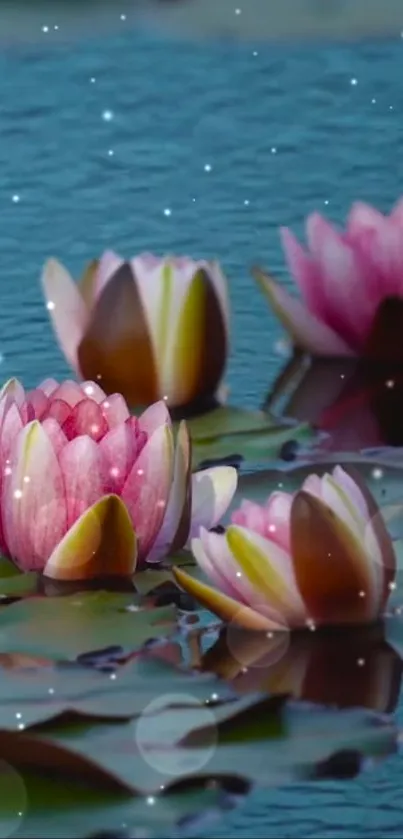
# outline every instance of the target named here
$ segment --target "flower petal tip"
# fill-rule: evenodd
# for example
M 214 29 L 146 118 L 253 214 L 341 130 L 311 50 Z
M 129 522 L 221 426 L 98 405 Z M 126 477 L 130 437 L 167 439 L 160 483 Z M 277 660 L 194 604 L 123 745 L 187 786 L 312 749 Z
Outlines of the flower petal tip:
M 136 536 L 126 506 L 118 496 L 111 494 L 102 498 L 84 512 L 66 534 L 53 552 L 44 569 L 44 576 L 57 580 L 74 581 L 107 577 L 128 577 L 135 571 L 137 546 Z

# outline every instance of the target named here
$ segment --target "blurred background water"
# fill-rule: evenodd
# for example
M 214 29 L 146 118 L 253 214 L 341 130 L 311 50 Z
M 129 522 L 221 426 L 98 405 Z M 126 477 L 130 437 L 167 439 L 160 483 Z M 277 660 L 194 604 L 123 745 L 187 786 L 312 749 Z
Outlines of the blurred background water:
M 50 254 L 59 257 L 77 276 L 86 261 L 108 247 L 129 255 L 145 249 L 219 258 L 228 272 L 233 302 L 233 352 L 228 373 L 233 400 L 247 406 L 259 405 L 283 360 L 275 346 L 282 334 L 249 275 L 249 265 L 259 262 L 286 280 L 277 227 L 290 224 L 300 233 L 305 214 L 316 209 L 341 222 L 353 199 L 368 200 L 386 211 L 400 194 L 403 174 L 403 128 L 402 39 L 386 44 L 311 49 L 164 42 L 126 34 L 56 50 L 40 49 L 0 56 L 0 345 L 2 380 L 16 374 L 30 387 L 47 375 L 63 376 L 68 372 L 51 332 L 38 281 L 43 262 Z M 323 839 L 403 835 L 403 818 L 397 757 L 375 772 L 346 784 L 259 793 L 251 797 L 242 811 L 230 814 L 209 835 L 224 837 L 313 837 Z

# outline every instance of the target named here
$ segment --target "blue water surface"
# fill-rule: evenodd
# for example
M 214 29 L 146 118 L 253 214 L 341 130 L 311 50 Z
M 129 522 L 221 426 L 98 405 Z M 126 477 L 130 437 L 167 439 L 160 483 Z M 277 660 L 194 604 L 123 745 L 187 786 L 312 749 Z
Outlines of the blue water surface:
M 0 56 L 0 347 L 2 380 L 16 374 L 30 387 L 47 375 L 64 376 L 69 372 L 52 335 L 38 282 L 44 260 L 51 255 L 62 259 L 77 276 L 86 261 L 108 247 L 129 255 L 145 249 L 220 258 L 229 277 L 233 303 L 233 352 L 228 369 L 233 400 L 247 406 L 259 405 L 282 362 L 277 345 L 282 333 L 250 278 L 249 266 L 259 261 L 287 283 L 277 226 L 291 225 L 300 232 L 305 214 L 316 209 L 341 222 L 352 200 L 368 200 L 386 211 L 403 190 L 403 40 L 387 44 L 312 49 L 200 44 L 156 41 L 126 34 L 56 50 L 49 48 Z M 403 836 L 402 777 L 398 756 L 355 780 L 255 793 L 241 810 L 227 815 L 208 835 L 228 839 L 254 836 L 323 839 Z

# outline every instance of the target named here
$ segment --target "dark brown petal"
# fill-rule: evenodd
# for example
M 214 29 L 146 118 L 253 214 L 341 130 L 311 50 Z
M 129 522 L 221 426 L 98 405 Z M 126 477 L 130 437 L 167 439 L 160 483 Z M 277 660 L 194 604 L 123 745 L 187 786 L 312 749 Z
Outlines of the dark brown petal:
M 367 567 L 367 561 L 361 547 L 341 520 L 322 502 L 305 491 L 301 491 L 295 496 L 291 511 L 291 548 L 298 587 L 306 605 L 309 616 L 315 623 L 331 625 L 369 622 L 373 617 L 371 607 L 370 576 Z
M 158 400 L 158 382 L 153 351 L 145 316 L 130 264 L 124 263 L 109 281 L 103 290 L 93 310 L 90 322 L 78 349 L 78 359 L 82 375 L 85 379 L 98 381 L 107 394 L 121 392 L 131 407 L 146 405 Z

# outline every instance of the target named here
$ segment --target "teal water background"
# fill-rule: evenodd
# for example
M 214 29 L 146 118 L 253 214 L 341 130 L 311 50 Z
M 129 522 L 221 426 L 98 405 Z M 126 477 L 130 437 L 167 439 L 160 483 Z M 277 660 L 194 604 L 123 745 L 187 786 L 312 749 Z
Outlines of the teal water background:
M 30 387 L 47 375 L 64 376 L 69 372 L 53 338 L 38 283 L 45 257 L 58 256 L 77 275 L 85 262 L 109 246 L 128 255 L 145 249 L 219 258 L 228 272 L 233 302 L 233 352 L 228 371 L 233 402 L 251 406 L 260 404 L 282 361 L 275 344 L 283 335 L 249 276 L 249 266 L 258 261 L 286 279 L 277 228 L 286 223 L 301 231 L 303 217 L 315 208 L 340 221 L 353 199 L 369 200 L 386 211 L 403 190 L 403 41 L 377 45 L 308 49 L 178 43 L 142 39 L 126 35 L 54 51 L 50 49 L 0 56 L 0 344 L 2 380 L 16 374 Z M 204 836 L 328 839 L 403 835 L 402 776 L 398 757 L 353 781 L 254 794 L 241 810 L 227 815 L 220 824 L 202 831 Z

